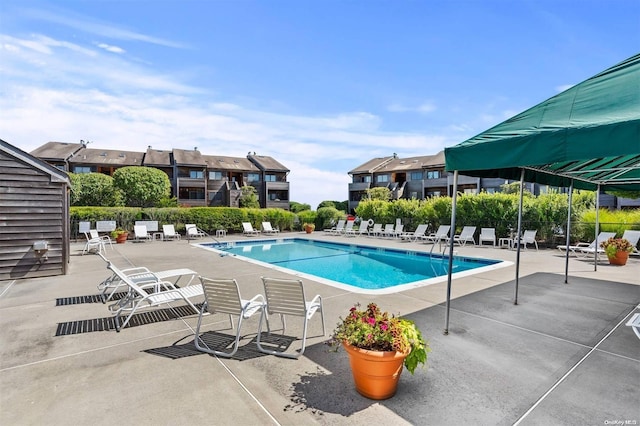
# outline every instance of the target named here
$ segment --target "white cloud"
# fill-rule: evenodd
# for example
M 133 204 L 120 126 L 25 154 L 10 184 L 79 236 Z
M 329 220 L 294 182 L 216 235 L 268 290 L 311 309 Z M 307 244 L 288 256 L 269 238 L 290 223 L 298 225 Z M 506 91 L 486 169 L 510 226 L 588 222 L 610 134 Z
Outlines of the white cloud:
M 556 87 L 555 90 L 560 93 L 560 92 L 564 92 L 564 91 L 569 89 L 575 85 L 573 84 L 567 84 L 565 85 L 561 85 Z
M 388 106 L 387 109 L 390 112 L 396 112 L 398 113 L 409 112 L 421 114 L 429 114 L 437 109 L 435 105 L 431 102 L 425 102 L 421 104 L 416 106 L 410 106 L 404 105 L 400 103 L 394 103 Z
M 98 43 L 97 46 L 103 49 L 112 53 L 116 53 L 120 54 L 125 53 L 125 50 L 117 46 L 113 46 L 105 43 Z

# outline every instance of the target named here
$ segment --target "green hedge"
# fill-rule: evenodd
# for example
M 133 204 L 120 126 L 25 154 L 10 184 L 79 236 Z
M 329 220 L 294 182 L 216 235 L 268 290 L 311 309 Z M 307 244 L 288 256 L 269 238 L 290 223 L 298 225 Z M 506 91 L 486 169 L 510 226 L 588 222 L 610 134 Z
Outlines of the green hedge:
M 70 207 L 70 216 L 73 230 L 77 231 L 77 223 L 81 221 L 90 221 L 93 225 L 96 220 L 115 220 L 119 227 L 131 231 L 136 220 L 157 220 L 160 228 L 163 224 L 174 224 L 177 232 L 185 232 L 185 224 L 193 223 L 209 234 L 214 234 L 217 229 L 226 229 L 229 233 L 242 232 L 242 222 L 250 222 L 255 229 L 261 229 L 261 222 L 266 221 L 271 222 L 272 226 L 284 231 L 293 230 L 296 217 L 294 213 L 281 209 L 274 208 L 264 209 L 222 207 L 164 208 L 138 208 L 116 207 Z
M 357 216 L 366 219 L 372 219 L 378 223 L 394 223 L 396 218 L 400 218 L 404 224 L 406 231 L 413 231 L 420 223 L 428 223 L 433 231 L 441 224 L 450 224 L 452 199 L 448 197 L 436 197 L 423 200 L 407 200 L 403 199 L 394 201 L 370 200 L 362 200 L 356 209 Z M 495 228 L 498 237 L 508 237 L 517 224 L 519 195 L 500 193 L 493 194 L 481 193 L 476 195 L 466 194 L 460 195 L 457 199 L 456 222 L 457 234 L 466 225 Z M 552 241 L 556 227 L 565 228 L 568 214 L 568 199 L 566 194 L 549 193 L 538 196 L 526 194 L 523 200 L 523 229 L 538 229 L 537 238 L 541 240 Z M 582 216 L 586 211 L 593 210 L 595 203 L 595 196 L 593 192 L 577 190 L 573 197 L 572 222 L 577 225 L 572 227 L 572 240 L 582 240 L 588 233 L 588 226 L 579 225 L 584 220 Z M 615 219 L 616 222 L 632 223 L 632 219 Z

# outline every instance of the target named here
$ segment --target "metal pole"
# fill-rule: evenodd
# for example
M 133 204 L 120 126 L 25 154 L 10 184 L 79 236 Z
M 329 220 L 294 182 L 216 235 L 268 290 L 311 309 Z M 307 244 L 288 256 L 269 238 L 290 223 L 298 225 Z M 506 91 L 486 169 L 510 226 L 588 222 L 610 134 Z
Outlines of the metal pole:
M 566 240 L 565 245 L 566 243 L 565 266 L 565 284 L 569 283 L 568 282 L 568 276 L 569 254 L 570 237 L 571 223 L 572 199 L 573 185 L 573 180 L 571 180 L 569 189 L 568 202 L 568 211 L 566 231 Z
M 451 236 L 449 242 L 449 251 L 448 274 L 446 301 L 446 311 L 445 328 L 443 334 L 448 336 L 449 328 L 450 300 L 451 294 L 452 280 L 453 258 L 454 248 L 453 239 L 453 235 L 455 235 L 456 217 L 457 188 L 458 176 L 458 171 L 454 170 L 453 183 L 452 205 L 451 222 Z
M 594 264 L 594 271 L 597 271 L 598 256 L 599 244 L 598 238 L 599 230 L 599 210 L 600 188 L 600 183 L 597 187 L 596 200 L 596 208 L 595 231 L 595 240 L 594 238 L 595 243 Z
M 516 264 L 515 291 L 515 295 L 514 304 L 517 305 L 518 303 L 519 272 L 520 261 L 522 224 L 523 197 L 524 189 L 524 178 L 525 170 L 521 168 L 521 171 L 519 200 L 518 214 L 517 233 L 514 241 L 517 245 Z

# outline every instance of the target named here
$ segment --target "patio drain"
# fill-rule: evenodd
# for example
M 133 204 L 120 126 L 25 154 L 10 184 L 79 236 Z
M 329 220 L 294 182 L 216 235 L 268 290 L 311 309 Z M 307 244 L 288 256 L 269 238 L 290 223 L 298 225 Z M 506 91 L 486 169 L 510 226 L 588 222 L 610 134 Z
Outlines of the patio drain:
M 55 336 L 62 336 L 80 334 L 101 331 L 107 331 L 116 330 L 114 317 L 99 318 L 58 323 Z M 194 312 L 189 305 L 161 309 L 144 313 L 134 314 L 128 324 L 124 328 L 128 328 L 176 319 L 183 317 L 194 315 Z M 196 304 L 195 307 L 200 310 L 201 304 Z
M 59 298 L 56 299 L 56 306 L 62 306 L 82 304 L 93 303 L 102 303 L 102 295 L 98 294 L 93 295 L 75 296 Z M 122 298 L 127 293 L 125 292 L 114 293 L 111 299 L 114 300 L 118 300 Z

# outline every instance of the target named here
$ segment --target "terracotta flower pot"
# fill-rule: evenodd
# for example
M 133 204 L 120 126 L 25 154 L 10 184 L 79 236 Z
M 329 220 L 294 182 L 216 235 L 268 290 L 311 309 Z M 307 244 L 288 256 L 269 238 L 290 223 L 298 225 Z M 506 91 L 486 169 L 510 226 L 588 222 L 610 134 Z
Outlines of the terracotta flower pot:
M 404 366 L 404 360 L 408 354 L 406 353 L 394 352 L 372 351 L 354 347 L 343 341 L 343 346 L 348 354 L 356 388 L 359 393 L 364 396 L 371 399 L 380 400 L 387 399 L 393 396 L 396 392 L 398 381 Z
M 617 251 L 615 257 L 608 257 L 610 264 L 615 265 L 621 265 L 619 266 L 625 265 L 627 261 L 629 256 L 629 252 L 625 251 Z
M 126 241 L 128 237 L 128 233 L 120 233 L 116 238 L 116 243 L 119 244 L 124 244 Z

